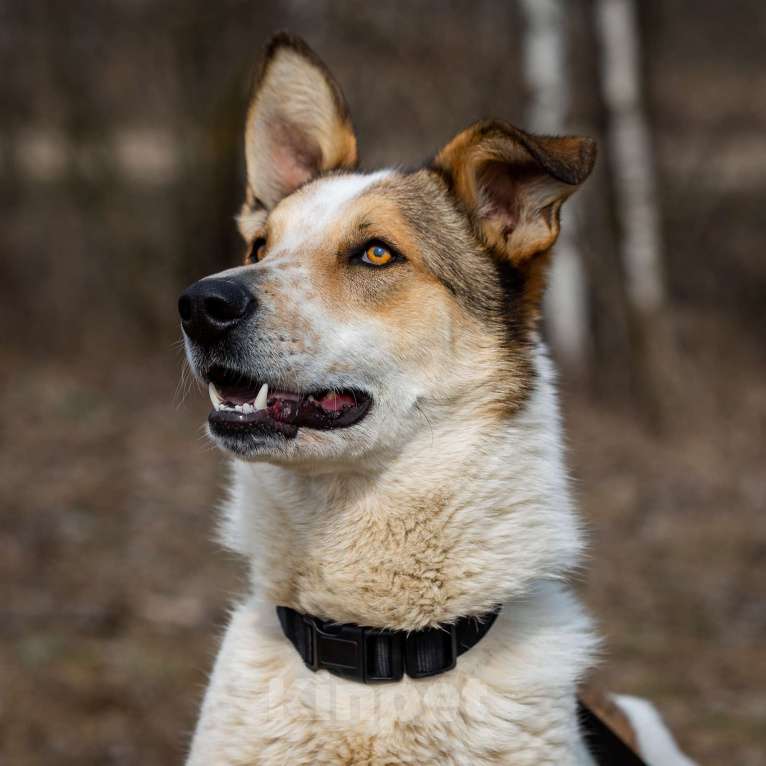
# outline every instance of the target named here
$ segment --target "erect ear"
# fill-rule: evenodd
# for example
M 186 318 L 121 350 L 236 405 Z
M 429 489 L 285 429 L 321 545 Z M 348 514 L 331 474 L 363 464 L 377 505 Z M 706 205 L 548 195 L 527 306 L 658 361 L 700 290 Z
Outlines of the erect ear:
M 596 145 L 591 139 L 579 137 L 551 137 L 533 136 L 506 123 L 498 122 L 477 123 L 458 135 L 435 157 L 434 166 L 447 176 L 455 192 L 467 209 L 478 235 L 486 244 L 518 265 L 551 247 L 557 238 L 560 226 L 559 210 L 562 203 L 587 178 L 595 162 Z
M 301 39 L 280 32 L 269 44 L 260 75 L 256 82 L 247 115 L 245 142 L 249 204 L 270 209 L 281 199 L 322 171 L 355 167 L 357 160 L 356 141 L 345 101 L 340 88 L 322 61 Z

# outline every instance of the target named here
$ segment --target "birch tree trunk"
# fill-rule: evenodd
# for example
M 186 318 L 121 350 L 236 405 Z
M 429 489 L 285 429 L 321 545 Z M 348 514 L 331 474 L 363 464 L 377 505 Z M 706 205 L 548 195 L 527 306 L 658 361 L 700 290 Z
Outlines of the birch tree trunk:
M 543 134 L 561 133 L 568 117 L 571 89 L 573 85 L 568 76 L 567 57 L 568 47 L 567 43 L 566 0 L 522 0 L 521 5 L 526 22 L 523 49 L 523 63 L 524 75 L 530 92 L 527 121 L 531 130 Z M 562 227 L 553 258 L 550 282 L 546 296 L 546 320 L 551 343 L 557 356 L 570 371 L 581 372 L 586 368 L 589 355 L 587 289 L 583 263 L 577 248 L 578 196 L 567 202 L 564 212 L 566 223 Z
M 595 0 L 595 22 L 600 51 L 602 92 L 607 116 L 608 136 L 619 226 L 620 254 L 624 269 L 639 396 L 653 425 L 660 427 L 669 411 L 666 405 L 677 392 L 668 371 L 674 367 L 672 338 L 665 309 L 666 300 L 663 273 L 663 256 L 654 157 L 649 126 L 643 103 L 640 58 L 640 32 L 637 20 L 637 7 L 634 0 Z
M 649 129 L 642 102 L 639 51 L 639 34 L 634 0 L 596 0 L 596 22 L 602 50 L 602 84 L 605 104 L 609 114 L 609 138 L 614 160 L 615 187 L 622 231 L 621 247 L 627 282 L 627 292 L 634 309 L 641 315 L 654 315 L 664 303 L 664 287 L 662 275 L 662 251 L 654 169 L 654 162 Z

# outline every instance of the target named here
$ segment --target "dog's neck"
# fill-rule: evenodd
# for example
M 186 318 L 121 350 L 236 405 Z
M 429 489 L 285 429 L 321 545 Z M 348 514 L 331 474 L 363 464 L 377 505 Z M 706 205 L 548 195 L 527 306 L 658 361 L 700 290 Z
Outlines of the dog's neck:
M 407 444 L 383 473 L 346 472 L 316 476 L 268 464 L 235 464 L 234 499 L 224 527 L 224 540 L 250 560 L 254 590 L 261 599 L 334 620 L 404 630 L 418 629 L 464 615 L 484 613 L 495 605 L 525 595 L 539 580 L 558 579 L 578 563 L 583 540 L 571 505 L 563 463 L 557 406 L 549 361 L 540 352 L 534 389 L 518 414 L 490 428 L 474 420 L 435 424 Z

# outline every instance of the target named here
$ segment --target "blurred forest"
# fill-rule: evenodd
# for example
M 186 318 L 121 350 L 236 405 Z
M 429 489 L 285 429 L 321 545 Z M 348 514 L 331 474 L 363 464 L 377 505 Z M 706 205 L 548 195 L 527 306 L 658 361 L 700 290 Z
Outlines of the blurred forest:
M 208 405 L 196 392 L 183 397 L 176 298 L 185 285 L 242 257 L 233 221 L 243 194 L 241 132 L 251 77 L 267 38 L 279 28 L 304 36 L 336 73 L 351 106 L 364 166 L 418 163 L 473 120 L 492 116 L 554 132 L 583 132 L 600 139 L 598 171 L 564 221 L 573 233 L 561 248 L 578 260 L 554 278 L 547 329 L 559 360 L 573 476 L 593 541 L 581 592 L 601 623 L 606 645 L 597 680 L 613 690 L 653 698 L 687 750 L 702 763 L 763 764 L 766 758 L 766 511 L 765 432 L 766 3 L 756 0 L 640 0 L 628 47 L 609 37 L 609 0 L 425 0 L 378 3 L 347 0 L 102 0 L 0 0 L 0 263 L 2 347 L 0 502 L 0 764 L 167 764 L 181 761 L 229 602 L 244 586 L 242 566 L 214 544 L 215 505 L 225 477 L 224 461 L 200 436 Z M 642 302 L 630 258 L 630 236 L 652 240 L 656 299 Z M 635 100 L 628 103 L 608 81 L 634 45 Z M 632 173 L 625 171 L 619 137 L 640 135 L 647 154 Z M 620 109 L 640 119 L 641 131 L 620 130 Z M 653 207 L 637 224 L 627 219 L 644 202 Z

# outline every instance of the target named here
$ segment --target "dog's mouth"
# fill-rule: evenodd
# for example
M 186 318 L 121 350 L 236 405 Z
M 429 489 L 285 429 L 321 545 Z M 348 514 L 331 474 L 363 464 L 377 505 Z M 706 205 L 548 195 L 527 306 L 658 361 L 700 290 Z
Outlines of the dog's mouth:
M 221 436 L 243 434 L 280 435 L 287 438 L 295 438 L 299 428 L 309 428 L 317 430 L 330 430 L 349 427 L 361 421 L 370 409 L 371 396 L 357 389 L 326 389 L 307 392 L 297 392 L 273 388 L 266 382 L 253 380 L 233 371 L 221 369 L 212 369 L 207 376 L 210 397 L 214 407 L 208 418 L 210 428 L 213 433 Z

